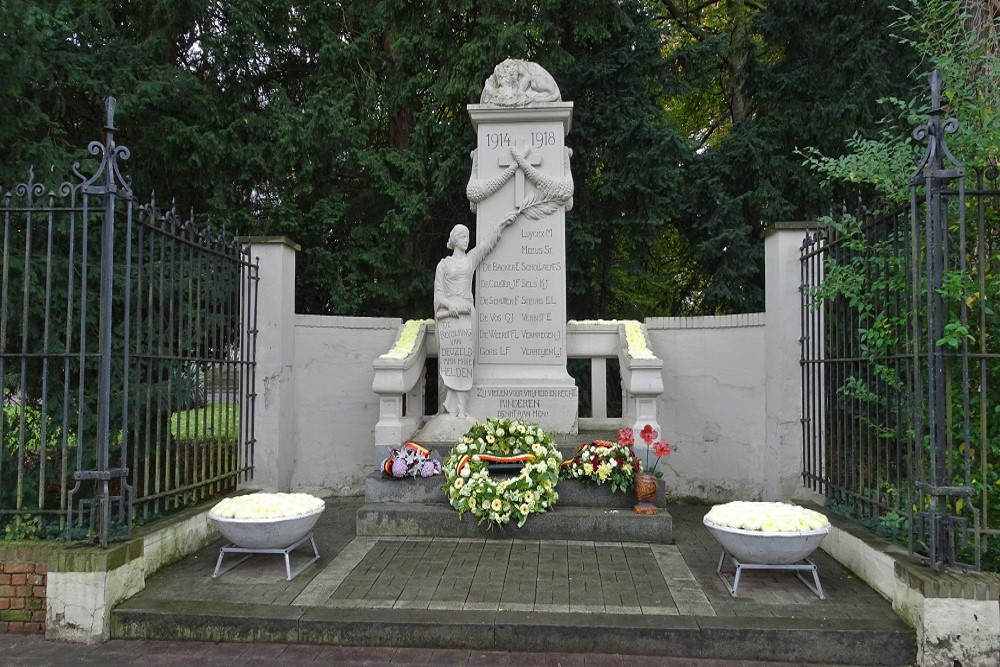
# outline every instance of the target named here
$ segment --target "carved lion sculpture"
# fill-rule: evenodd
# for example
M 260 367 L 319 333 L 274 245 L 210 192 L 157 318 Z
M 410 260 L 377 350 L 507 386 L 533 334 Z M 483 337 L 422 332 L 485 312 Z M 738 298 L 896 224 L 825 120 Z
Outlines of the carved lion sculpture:
M 557 84 L 549 73 L 537 63 L 522 60 L 508 59 L 497 65 L 492 75 L 486 80 L 480 102 L 484 104 L 490 104 L 509 107 L 522 106 L 535 102 L 556 102 L 562 100 Z

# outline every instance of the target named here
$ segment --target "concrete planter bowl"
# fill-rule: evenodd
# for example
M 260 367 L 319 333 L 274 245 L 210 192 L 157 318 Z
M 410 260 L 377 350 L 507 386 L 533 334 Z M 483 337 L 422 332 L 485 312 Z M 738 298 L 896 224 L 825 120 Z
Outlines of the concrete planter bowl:
M 713 536 L 728 553 L 740 561 L 757 564 L 779 565 L 796 563 L 808 557 L 820 544 L 830 530 L 829 526 L 813 530 L 789 532 L 771 532 L 739 529 L 715 524 L 706 517 L 703 522 Z
M 294 516 L 262 519 L 232 518 L 215 515 L 210 511 L 208 515 L 223 536 L 238 547 L 253 549 L 283 549 L 299 541 L 311 531 L 325 508 L 321 507 L 316 510 L 308 513 Z

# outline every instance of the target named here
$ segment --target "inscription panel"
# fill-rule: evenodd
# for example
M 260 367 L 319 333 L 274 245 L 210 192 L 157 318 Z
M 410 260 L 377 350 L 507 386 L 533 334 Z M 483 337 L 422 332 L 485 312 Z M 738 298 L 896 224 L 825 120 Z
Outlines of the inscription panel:
M 577 387 L 572 386 L 526 387 L 505 387 L 477 386 L 473 389 L 470 403 L 476 409 L 500 418 L 521 420 L 539 424 L 552 432 L 570 432 L 576 428 Z
M 468 314 L 455 318 L 443 318 L 437 321 L 438 355 L 439 370 L 447 385 L 459 391 L 467 391 L 472 387 L 474 372 L 474 347 L 476 343 L 474 322 Z
M 500 243 L 479 267 L 476 280 L 478 340 L 477 354 L 480 365 L 502 364 L 566 366 L 565 335 L 566 305 L 564 210 L 560 208 L 542 217 L 523 215 L 505 231 Z M 480 124 L 478 178 L 486 180 L 502 175 L 513 162 L 511 149 L 528 149 L 527 162 L 548 178 L 562 178 L 564 173 L 563 125 L 557 121 L 528 124 Z M 535 201 L 538 190 L 530 175 L 519 170 L 498 192 L 480 205 L 478 211 L 478 236 L 492 233 L 492 225 L 519 206 Z

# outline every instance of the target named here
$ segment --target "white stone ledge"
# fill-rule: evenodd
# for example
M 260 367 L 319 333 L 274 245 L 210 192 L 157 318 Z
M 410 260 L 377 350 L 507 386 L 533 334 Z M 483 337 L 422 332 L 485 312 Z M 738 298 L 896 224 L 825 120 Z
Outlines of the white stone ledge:
M 716 316 L 678 317 L 653 317 L 645 319 L 646 329 L 714 329 L 748 327 L 759 327 L 765 325 L 765 313 L 750 313 Z
M 331 316 L 295 314 L 295 326 L 306 328 L 331 328 L 344 329 L 395 330 L 400 326 L 401 322 L 400 318 L 380 317 Z
M 1000 577 L 986 573 L 963 573 L 953 568 L 939 575 L 919 563 L 902 547 L 877 536 L 847 519 L 816 505 L 802 503 L 827 515 L 831 522 L 831 531 L 820 546 L 823 550 L 892 602 L 894 611 L 916 630 L 917 638 L 918 664 L 924 667 L 952 667 L 955 663 L 969 666 L 996 665 L 997 648 L 1000 644 L 1000 603 L 997 599 Z

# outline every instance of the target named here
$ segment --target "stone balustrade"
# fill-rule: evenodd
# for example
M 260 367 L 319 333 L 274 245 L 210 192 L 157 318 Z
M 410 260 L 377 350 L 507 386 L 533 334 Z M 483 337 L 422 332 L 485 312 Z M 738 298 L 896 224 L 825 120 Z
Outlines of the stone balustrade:
M 578 419 L 582 430 L 603 430 L 630 427 L 637 430 L 648 424 L 660 431 L 657 415 L 657 402 L 663 391 L 662 360 L 653 356 L 646 358 L 630 355 L 625 322 L 570 322 L 567 326 L 567 356 L 572 359 L 589 359 L 591 363 L 591 395 L 592 416 Z M 396 446 L 413 436 L 426 418 L 424 393 L 427 359 L 437 357 L 438 347 L 434 323 L 420 324 L 412 349 L 405 357 L 391 358 L 384 354 L 373 362 L 374 373 L 373 390 L 379 397 L 379 418 L 375 428 L 375 443 L 377 451 Z M 622 417 L 608 417 L 607 376 L 607 359 L 618 359 L 622 380 Z M 405 323 L 400 326 L 397 340 L 405 328 Z

